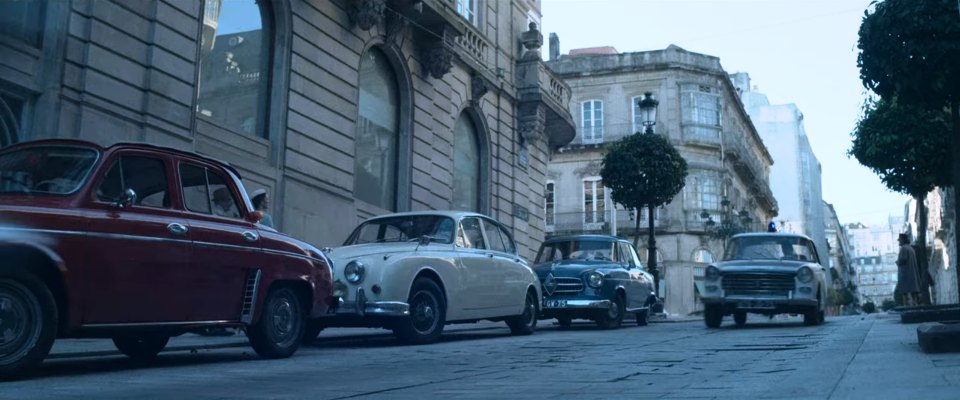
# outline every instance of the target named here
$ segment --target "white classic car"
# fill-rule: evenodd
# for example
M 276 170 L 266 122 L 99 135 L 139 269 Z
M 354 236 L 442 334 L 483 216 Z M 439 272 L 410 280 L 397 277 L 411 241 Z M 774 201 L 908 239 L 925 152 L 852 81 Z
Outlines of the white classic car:
M 817 325 L 823 322 L 827 291 L 824 268 L 821 264 L 815 245 L 807 236 L 783 233 L 750 233 L 733 236 L 727 246 L 723 261 L 706 267 L 701 298 L 705 306 L 704 313 L 705 324 L 711 328 L 720 327 L 724 315 L 733 315 L 736 325 L 746 324 L 747 313 L 756 313 L 770 316 L 782 313 L 803 314 L 805 325 Z
M 402 340 L 412 343 L 428 343 L 438 340 L 445 324 L 485 320 L 506 321 L 513 334 L 531 334 L 536 327 L 539 303 L 541 298 L 539 280 L 527 263 L 517 253 L 515 242 L 506 228 L 495 220 L 477 213 L 448 211 L 432 211 L 391 214 L 368 219 L 353 231 L 342 247 L 332 249 L 327 255 L 334 264 L 334 296 L 341 298 L 335 314 L 310 322 L 304 339 L 311 342 L 324 327 L 347 326 L 381 327 L 391 329 Z

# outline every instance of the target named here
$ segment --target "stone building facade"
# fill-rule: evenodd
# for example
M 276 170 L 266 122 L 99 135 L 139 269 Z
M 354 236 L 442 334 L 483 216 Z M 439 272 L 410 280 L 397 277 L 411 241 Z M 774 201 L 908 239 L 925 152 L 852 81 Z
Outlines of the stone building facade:
M 320 246 L 338 246 L 361 219 L 387 212 L 432 209 L 472 209 L 491 215 L 511 227 L 524 256 L 530 257 L 544 236 L 543 193 L 528 189 L 542 185 L 550 152 L 573 139 L 574 127 L 568 110 L 569 88 L 548 71 L 538 52 L 543 38 L 535 28 L 540 19 L 540 0 L 135 0 L 0 1 L 0 11 L 9 17 L 0 31 L 0 144 L 46 138 L 82 138 L 106 145 L 117 142 L 144 142 L 194 151 L 230 162 L 240 171 L 249 190 L 265 188 L 274 200 L 273 216 L 279 229 Z
M 852 248 L 854 259 L 854 266 L 857 270 L 858 288 L 861 304 L 868 302 L 873 302 L 879 307 L 882 302 L 888 299 L 893 300 L 897 279 L 897 270 L 896 261 L 899 250 L 897 242 L 897 237 L 901 230 L 905 220 L 901 217 L 890 217 L 886 225 L 868 227 L 860 223 L 855 223 L 847 225 L 847 235 Z
M 954 304 L 958 303 L 957 274 L 955 263 L 957 255 L 955 243 L 956 230 L 953 217 L 955 196 L 953 188 L 936 188 L 925 196 L 924 204 L 927 208 L 927 222 L 926 245 L 928 253 L 928 272 L 933 280 L 934 285 L 930 289 L 931 299 L 934 304 Z M 919 216 L 917 202 L 912 198 L 905 209 L 906 213 L 906 228 L 912 238 L 918 238 Z
M 551 43 L 551 53 L 557 57 L 548 62 L 550 68 L 569 84 L 573 92 L 569 110 L 578 126 L 573 142 L 551 155 L 546 179 L 542 184 L 546 193 L 545 210 L 548 234 L 587 233 L 612 233 L 625 237 L 633 237 L 637 218 L 641 220 L 641 253 L 646 264 L 647 211 L 633 212 L 613 203 L 599 176 L 605 145 L 644 129 L 637 103 L 648 91 L 659 100 L 654 132 L 667 137 L 687 161 L 689 172 L 685 188 L 673 201 L 655 212 L 655 232 L 661 279 L 660 295 L 665 298 L 665 309 L 670 313 L 687 314 L 700 308 L 696 287 L 708 263 L 721 258 L 725 239 L 733 232 L 762 230 L 777 213 L 777 203 L 768 186 L 768 172 L 773 161 L 748 116 L 731 81 L 716 57 L 694 53 L 675 46 L 662 50 L 619 54 L 605 47 L 593 51 L 571 51 L 569 55 L 558 56 L 558 43 Z

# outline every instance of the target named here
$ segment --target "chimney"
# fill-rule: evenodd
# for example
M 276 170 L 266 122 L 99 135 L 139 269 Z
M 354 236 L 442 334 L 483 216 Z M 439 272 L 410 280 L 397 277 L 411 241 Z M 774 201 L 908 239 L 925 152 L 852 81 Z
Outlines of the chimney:
M 559 45 L 559 39 L 557 33 L 550 33 L 549 38 L 549 61 L 553 61 L 558 59 L 560 54 Z

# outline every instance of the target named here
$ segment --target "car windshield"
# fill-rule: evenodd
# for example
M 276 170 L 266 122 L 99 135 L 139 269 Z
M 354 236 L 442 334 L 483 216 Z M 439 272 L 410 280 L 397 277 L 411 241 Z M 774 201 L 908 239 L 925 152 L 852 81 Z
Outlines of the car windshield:
M 543 263 L 566 260 L 580 260 L 609 261 L 613 260 L 613 250 L 615 242 L 611 241 L 595 240 L 571 240 L 569 241 L 558 241 L 546 243 L 543 245 L 536 259 L 535 263 Z
M 453 219 L 449 217 L 432 215 L 416 215 L 414 216 L 402 216 L 379 218 L 367 221 L 360 225 L 350 236 L 343 245 L 349 245 L 369 243 L 396 242 L 402 242 L 414 240 L 427 236 L 432 242 L 445 243 L 449 244 L 453 242 L 455 224 Z
M 811 261 L 815 260 L 814 253 L 808 240 L 798 237 L 753 236 L 733 238 L 727 248 L 724 260 L 788 260 Z
M 52 194 L 57 195 L 70 194 L 77 190 L 86 180 L 98 157 L 98 152 L 92 148 L 59 146 L 39 146 L 20 149 L 0 154 L 0 193 Z

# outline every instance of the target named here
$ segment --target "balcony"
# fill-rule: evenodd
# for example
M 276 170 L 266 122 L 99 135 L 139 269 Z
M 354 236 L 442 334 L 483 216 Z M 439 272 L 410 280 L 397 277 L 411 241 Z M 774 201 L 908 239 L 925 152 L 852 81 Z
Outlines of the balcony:
M 551 235 L 578 234 L 610 234 L 612 217 L 610 210 L 594 212 L 576 212 L 554 213 L 552 217 L 548 214 L 546 222 L 546 232 Z M 634 233 L 636 226 L 636 216 L 625 210 L 616 210 L 617 234 L 623 236 Z M 640 225 L 641 231 L 646 231 L 648 224 L 646 211 L 640 214 Z M 654 224 L 655 228 L 660 228 L 663 222 L 661 218 L 655 218 Z
M 742 132 L 724 132 L 723 140 L 724 153 L 733 165 L 734 169 L 759 203 L 761 207 L 776 214 L 778 206 L 765 175 L 763 166 L 754 153 L 747 148 L 746 139 Z
M 569 143 L 575 136 L 575 125 L 568 108 L 571 97 L 571 88 L 552 72 L 542 60 L 539 50 L 543 42 L 542 36 L 535 23 L 529 23 L 529 29 L 520 35 L 525 51 L 516 63 L 516 85 L 518 104 L 519 131 L 525 140 L 535 141 L 543 137 L 551 148 L 556 149 Z

